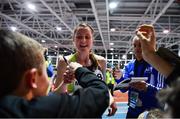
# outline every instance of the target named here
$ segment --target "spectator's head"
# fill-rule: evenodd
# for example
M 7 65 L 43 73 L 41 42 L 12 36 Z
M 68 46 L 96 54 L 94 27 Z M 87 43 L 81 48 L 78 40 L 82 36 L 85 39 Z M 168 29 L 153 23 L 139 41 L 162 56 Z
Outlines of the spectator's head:
M 179 118 L 180 116 L 180 84 L 179 86 L 180 82 L 180 78 L 179 78 L 173 83 L 172 87 L 164 89 L 163 89 L 159 92 L 157 96 L 159 100 L 159 102 L 164 102 L 165 105 L 166 117 Z
M 140 114 L 138 118 L 139 119 L 162 119 L 164 116 L 164 112 L 159 109 L 153 109 L 149 111 L 146 111 Z
M 73 41 L 76 48 L 76 51 L 79 52 L 90 52 L 92 48 L 93 44 L 93 35 L 94 31 L 90 25 L 83 23 L 80 24 L 75 28 L 73 36 Z
M 170 93 L 167 99 L 167 103 L 169 108 L 170 114 L 172 118 L 179 118 L 180 116 L 180 86 L 175 86 L 177 87 L 173 87 L 173 89 Z
M 46 95 L 46 91 L 49 85 L 45 66 L 45 62 L 43 54 L 43 48 L 39 43 L 34 40 L 27 37 L 19 33 L 13 32 L 12 31 L 0 30 L 0 66 L 1 64 L 0 73 L 0 97 L 5 96 L 9 94 L 11 94 L 23 97 L 27 99 L 32 99 L 33 97 Z
M 133 42 L 132 42 L 135 56 L 137 60 L 139 60 L 143 59 L 142 54 L 141 44 L 139 39 L 136 35 L 133 39 Z

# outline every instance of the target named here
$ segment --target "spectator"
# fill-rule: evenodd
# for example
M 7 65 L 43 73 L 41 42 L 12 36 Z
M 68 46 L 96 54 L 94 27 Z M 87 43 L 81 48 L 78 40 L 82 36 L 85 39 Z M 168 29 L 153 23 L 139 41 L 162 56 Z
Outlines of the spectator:
M 136 118 L 138 117 L 140 113 L 144 112 L 145 110 L 149 110 L 155 108 L 160 108 L 160 106 L 156 97 L 156 92 L 157 94 L 158 90 L 165 87 L 164 78 L 164 77 L 157 72 L 154 68 L 143 59 L 142 54 L 141 45 L 139 40 L 137 36 L 135 36 L 133 40 L 133 45 L 135 56 L 136 59 L 129 62 L 124 68 L 123 73 L 123 77 L 120 79 L 116 79 L 117 83 L 127 78 L 136 77 L 148 77 L 148 79 L 146 82 L 144 81 L 133 83 L 131 83 L 129 87 L 125 88 L 120 91 L 124 92 L 128 91 L 128 104 L 129 106 L 126 118 Z
M 111 68 L 110 67 L 106 69 L 106 84 L 107 84 L 109 89 L 110 89 L 112 95 L 115 95 L 113 94 L 114 90 L 115 80 L 113 76 L 113 72 Z
M 51 62 L 51 60 L 49 60 L 48 55 L 48 50 L 49 49 L 45 48 L 44 53 L 44 55 L 46 63 L 47 70 L 48 78 L 51 79 L 54 74 L 54 70 L 53 66 Z
M 64 79 L 68 80 L 68 75 L 75 72 L 75 76 L 79 83 L 83 88 L 76 91 L 76 93 L 71 96 L 67 94 L 53 95 L 47 96 L 48 81 L 45 63 L 45 60 L 43 54 L 43 47 L 37 42 L 21 34 L 12 31 L 0 30 L 0 61 L 1 65 L 0 74 L 0 117 L 4 117 L 15 118 L 19 117 L 23 118 L 28 117 L 44 118 L 51 117 L 60 117 L 64 118 L 71 117 L 82 117 L 80 118 L 89 117 L 100 117 L 104 112 L 108 106 L 110 102 L 110 97 L 108 89 L 106 85 L 103 81 L 98 79 L 92 72 L 84 68 L 78 63 L 70 63 L 69 68 L 64 75 Z

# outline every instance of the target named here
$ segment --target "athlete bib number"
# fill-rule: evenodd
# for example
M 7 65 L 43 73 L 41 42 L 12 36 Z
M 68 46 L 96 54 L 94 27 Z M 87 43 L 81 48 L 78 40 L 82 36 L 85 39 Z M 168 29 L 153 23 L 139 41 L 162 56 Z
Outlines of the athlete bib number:
M 103 80 L 103 75 L 101 71 L 97 69 L 96 69 L 94 73 L 95 73 L 97 77 L 101 80 Z

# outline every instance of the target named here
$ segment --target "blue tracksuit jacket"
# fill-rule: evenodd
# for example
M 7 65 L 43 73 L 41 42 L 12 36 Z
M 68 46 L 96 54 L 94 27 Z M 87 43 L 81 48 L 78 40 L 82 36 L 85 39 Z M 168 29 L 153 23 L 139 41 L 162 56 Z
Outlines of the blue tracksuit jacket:
M 127 78 L 134 77 L 148 77 L 148 80 L 145 82 L 148 84 L 147 91 L 139 91 L 135 89 L 131 88 L 128 88 L 128 101 L 129 106 L 128 111 L 130 113 L 136 117 L 138 117 L 139 114 L 146 110 L 148 110 L 154 108 L 158 108 L 159 106 L 156 96 L 157 91 L 167 86 L 165 85 L 164 80 L 164 76 L 163 76 L 157 72 L 159 71 L 156 70 L 150 65 L 146 62 L 144 60 L 137 64 L 138 61 L 134 60 L 133 60 L 130 62 L 124 67 L 123 72 L 123 77 L 120 79 L 115 81 L 118 83 L 123 80 Z M 126 92 L 127 90 L 121 90 L 121 92 Z M 138 97 L 138 101 L 137 99 Z

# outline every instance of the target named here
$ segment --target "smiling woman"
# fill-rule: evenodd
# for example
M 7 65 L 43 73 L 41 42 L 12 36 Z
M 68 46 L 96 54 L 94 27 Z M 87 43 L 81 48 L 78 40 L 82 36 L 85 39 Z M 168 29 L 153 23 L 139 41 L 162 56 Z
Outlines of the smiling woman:
M 73 43 L 75 47 L 76 51 L 76 53 L 68 56 L 65 56 L 69 63 L 70 62 L 77 62 L 86 67 L 97 75 L 99 79 L 104 80 L 105 77 L 106 61 L 104 57 L 96 55 L 91 51 L 93 44 L 93 35 L 94 31 L 91 26 L 87 25 L 89 24 L 81 23 L 75 29 L 73 35 Z M 65 73 L 65 70 L 67 65 L 65 62 L 63 57 L 60 57 L 57 70 L 57 79 L 55 84 L 56 90 L 55 88 L 55 92 L 59 93 L 66 92 L 71 93 L 78 89 L 79 87 L 78 83 L 74 82 L 72 82 L 68 84 L 64 84 L 63 81 L 63 73 Z M 75 78 L 73 76 L 69 76 L 69 81 L 71 81 Z

